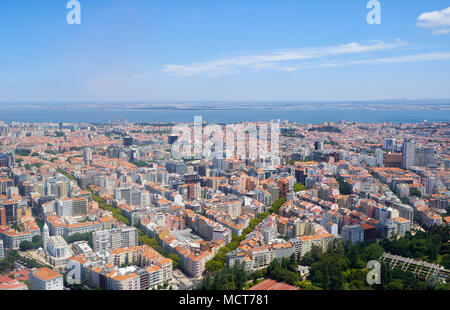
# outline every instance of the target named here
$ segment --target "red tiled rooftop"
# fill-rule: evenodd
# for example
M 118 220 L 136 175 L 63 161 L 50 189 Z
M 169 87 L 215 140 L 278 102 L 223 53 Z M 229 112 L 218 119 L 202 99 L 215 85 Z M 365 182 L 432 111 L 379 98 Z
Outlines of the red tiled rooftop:
M 271 279 L 267 279 L 262 282 L 248 289 L 249 290 L 299 290 L 299 288 L 294 286 L 289 285 L 285 283 L 281 283 L 273 280 Z
M 1 276 L 0 277 L 0 283 L 7 283 L 14 280 L 28 280 L 28 277 L 29 271 L 25 270 L 21 270 L 19 271 L 13 272 L 9 274 Z M 15 277 L 13 279 L 9 277 L 10 275 Z
M 23 282 L 22 282 L 15 280 L 11 280 L 11 281 L 3 283 L 0 283 L 0 291 L 7 290 L 17 290 L 15 289 L 26 287 L 26 284 Z

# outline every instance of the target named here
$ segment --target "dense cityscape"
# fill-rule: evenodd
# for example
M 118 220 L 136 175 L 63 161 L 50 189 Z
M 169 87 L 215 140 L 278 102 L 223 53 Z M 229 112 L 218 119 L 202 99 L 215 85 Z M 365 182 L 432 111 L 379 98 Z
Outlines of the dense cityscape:
M 276 157 L 249 159 L 250 134 L 245 135 L 246 150 L 233 156 L 198 157 L 175 159 L 172 150 L 181 137 L 173 132 L 174 123 L 136 123 L 120 121 L 106 123 L 48 123 L 0 122 L 0 290 L 267 290 L 271 289 L 314 290 L 355 290 L 364 289 L 387 290 L 419 289 L 448 290 L 450 267 L 449 225 L 450 221 L 450 124 L 433 122 L 395 124 L 347 122 L 315 124 L 300 124 L 284 120 L 277 122 L 279 129 L 279 151 Z M 368 263 L 373 260 L 380 262 L 380 280 L 374 284 L 367 281 L 371 268 Z M 267 123 L 257 122 L 244 125 L 259 127 Z M 202 146 L 204 139 L 193 143 Z

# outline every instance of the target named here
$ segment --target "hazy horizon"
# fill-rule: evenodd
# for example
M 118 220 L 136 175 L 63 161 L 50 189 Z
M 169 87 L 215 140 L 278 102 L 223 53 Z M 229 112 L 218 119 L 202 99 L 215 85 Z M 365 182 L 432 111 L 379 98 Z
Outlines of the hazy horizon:
M 220 1 L 193 0 L 188 2 L 143 0 L 109 1 L 81 0 L 81 25 L 69 25 L 66 21 L 67 14 L 66 1 L 0 1 L 0 35 L 2 42 L 0 53 L 0 102 L 16 103 L 21 102 L 78 102 L 83 103 L 140 102 L 283 101 L 352 101 L 385 100 L 384 98 L 450 98 L 450 53 L 449 2 L 444 0 L 414 1 L 381 1 L 381 24 L 367 24 L 367 1 L 357 0 L 342 1 L 262 0 L 257 3 L 234 0 Z

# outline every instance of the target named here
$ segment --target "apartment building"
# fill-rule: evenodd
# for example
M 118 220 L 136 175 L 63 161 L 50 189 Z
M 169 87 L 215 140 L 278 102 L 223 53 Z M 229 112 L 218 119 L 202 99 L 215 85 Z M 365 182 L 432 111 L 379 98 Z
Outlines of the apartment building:
M 114 265 L 118 266 L 129 265 L 134 265 L 138 263 L 139 259 L 139 252 L 144 248 L 141 246 L 137 246 L 135 247 L 129 247 L 113 249 L 110 251 L 111 257 L 111 261 Z
M 19 232 L 9 228 L 0 228 L 0 235 L 3 240 L 3 241 L 4 248 L 15 250 L 19 249 L 20 245 L 23 241 L 27 241 L 31 242 L 32 240 L 32 236 L 30 232 Z
M 103 228 L 103 224 L 97 221 L 93 221 L 95 222 L 81 222 L 73 224 L 69 224 L 65 225 L 64 230 L 64 235 L 66 236 L 70 236 L 76 234 L 82 234 L 100 230 Z
M 82 197 L 78 198 L 73 198 L 72 208 L 73 214 L 73 216 L 83 216 L 87 214 L 88 199 L 84 198 L 85 197 Z
M 5 254 L 4 249 L 3 241 L 4 240 L 0 239 L 0 260 L 5 258 Z
M 410 221 L 406 219 L 401 217 L 396 217 L 398 218 L 393 218 L 392 220 L 396 225 L 396 227 L 395 231 L 398 236 L 404 236 L 406 233 L 407 232 L 411 230 L 411 223 Z
M 294 238 L 288 240 L 293 245 L 294 249 L 294 253 L 295 253 L 297 257 L 303 257 L 307 252 L 311 251 L 313 245 L 317 246 L 325 252 L 328 246 L 328 245 L 334 238 L 333 234 L 328 233 L 326 234 L 320 234 L 309 236 L 301 236 Z
M 108 251 L 120 248 L 125 248 L 134 247 L 138 246 L 138 230 L 134 227 L 126 227 L 124 228 L 119 228 L 108 230 L 101 230 L 93 232 L 93 244 L 95 252 L 101 252 Z
M 342 234 L 342 240 L 345 244 L 345 242 L 356 243 L 364 242 L 364 230 L 362 226 L 360 225 L 345 225 L 347 226 L 343 226 L 341 236 Z
M 31 272 L 29 278 L 29 280 L 32 286 L 33 290 L 63 290 L 63 275 L 56 272 L 46 267 L 43 267 L 38 269 Z

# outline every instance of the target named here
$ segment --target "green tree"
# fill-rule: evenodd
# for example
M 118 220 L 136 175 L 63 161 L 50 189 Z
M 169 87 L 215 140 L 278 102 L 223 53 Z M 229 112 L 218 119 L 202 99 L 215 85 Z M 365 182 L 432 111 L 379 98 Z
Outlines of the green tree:
M 377 260 L 383 255 L 384 251 L 383 247 L 377 244 L 377 243 L 373 243 L 364 248 L 364 249 L 362 253 L 362 258 L 367 262 L 371 260 Z
M 23 241 L 22 243 L 21 241 L 19 248 L 20 246 L 20 251 L 28 251 L 33 249 L 33 243 L 29 241 Z
M 35 237 L 34 235 L 32 239 L 33 247 L 34 248 L 44 247 L 43 246 L 43 239 L 41 235 L 35 235 Z
M 335 179 L 337 180 L 339 185 L 339 189 L 340 193 L 344 195 L 348 195 L 352 194 L 352 186 L 348 183 L 340 176 L 339 176 Z
M 446 269 L 450 269 L 450 254 L 446 254 L 448 255 L 444 255 L 441 261 L 442 266 Z
M 303 191 L 307 189 L 306 186 L 303 185 L 299 183 L 296 183 L 293 188 L 294 192 L 296 192 Z
M 402 281 L 398 280 L 395 280 L 389 283 L 385 286 L 386 290 L 401 290 L 403 289 L 403 285 Z
M 168 257 L 169 258 L 172 260 L 173 266 L 174 269 L 178 268 L 180 264 L 180 257 L 177 255 L 173 254 L 169 254 Z

